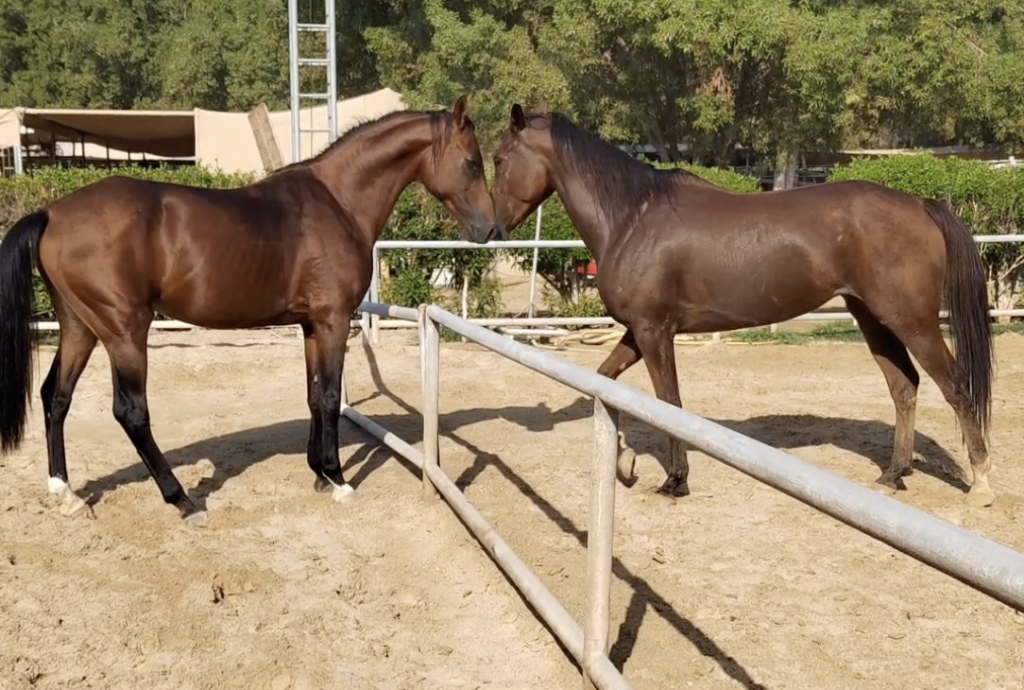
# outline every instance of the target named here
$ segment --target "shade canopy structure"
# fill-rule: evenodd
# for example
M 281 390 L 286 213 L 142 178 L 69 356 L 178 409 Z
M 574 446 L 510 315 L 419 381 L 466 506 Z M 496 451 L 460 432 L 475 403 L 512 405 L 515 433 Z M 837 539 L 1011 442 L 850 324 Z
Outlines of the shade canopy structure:
M 10 148 L 62 140 L 83 144 L 86 157 L 104 157 L 99 152 L 109 148 L 113 159 L 125 159 L 124 153 L 145 154 L 147 158 L 194 158 L 197 163 L 229 172 L 264 173 L 265 167 L 248 113 L 205 110 L 99 110 L 17 108 L 0 109 L 0 148 Z M 387 88 L 337 102 L 339 136 L 358 123 L 407 108 L 400 94 Z M 289 110 L 269 111 L 270 125 L 284 164 L 291 163 L 291 115 Z M 326 129 L 327 108 L 326 104 L 301 110 L 302 129 Z M 304 159 L 315 154 L 329 144 L 327 134 L 303 132 L 300 155 Z

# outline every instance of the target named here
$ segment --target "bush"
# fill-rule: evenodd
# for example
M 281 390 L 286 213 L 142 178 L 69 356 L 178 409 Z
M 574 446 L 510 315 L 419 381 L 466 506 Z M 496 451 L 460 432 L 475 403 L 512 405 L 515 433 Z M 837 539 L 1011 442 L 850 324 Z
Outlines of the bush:
M 382 301 L 399 306 L 415 307 L 425 302 L 450 303 L 434 284 L 446 273 L 448 278 L 442 285 L 456 291 L 455 304 L 461 305 L 461 292 L 464 282 L 468 284 L 468 315 L 472 317 L 493 316 L 501 310 L 498 291 L 483 278 L 496 261 L 497 252 L 492 250 L 414 249 L 388 249 L 378 251 L 382 266 L 380 284 Z M 462 238 L 459 224 L 440 203 L 418 183 L 406 189 L 400 197 L 381 235 L 382 240 L 457 240 Z M 453 311 L 460 312 L 462 306 L 456 306 Z
M 102 168 L 70 168 L 46 167 L 33 170 L 26 174 L 9 177 L 0 177 L 0 235 L 4 234 L 21 217 L 50 203 L 81 187 L 107 177 L 118 175 L 156 181 L 162 181 L 209 188 L 231 188 L 248 184 L 255 180 L 254 175 L 225 173 L 202 167 L 164 167 L 148 168 L 131 164 L 108 169 Z
M 928 153 L 877 158 L 861 158 L 832 169 L 829 180 L 868 180 L 924 198 L 931 198 L 946 203 L 976 235 L 1005 234 L 1019 234 L 1024 226 L 1024 168 L 994 168 L 984 162 L 952 157 L 940 158 Z M 988 269 L 989 289 L 994 304 L 999 308 L 1013 308 L 1024 259 L 1024 243 L 990 243 L 979 246 Z

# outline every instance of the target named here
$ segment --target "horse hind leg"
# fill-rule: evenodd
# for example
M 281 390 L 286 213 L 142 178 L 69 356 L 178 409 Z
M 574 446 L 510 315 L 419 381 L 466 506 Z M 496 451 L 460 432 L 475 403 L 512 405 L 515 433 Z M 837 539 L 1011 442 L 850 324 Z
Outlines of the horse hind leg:
M 957 362 L 944 342 L 936 314 L 924 327 L 915 326 L 893 325 L 894 330 L 930 377 L 934 380 L 947 402 L 953 408 L 961 427 L 974 477 L 966 501 L 972 507 L 988 507 L 994 502 L 995 496 L 990 486 L 988 476 L 991 466 L 981 424 L 972 412 L 967 383 L 967 374 Z
M 69 518 L 89 509 L 86 502 L 71 490 L 66 462 L 66 452 L 64 438 L 64 424 L 69 411 L 75 387 L 88 362 L 97 342 L 96 336 L 86 325 L 55 297 L 60 328 L 59 344 L 48 374 L 40 390 L 43 407 L 47 446 L 49 478 L 47 491 L 61 500 L 61 514 Z
M 147 355 L 146 342 L 150 320 L 140 314 L 135 320 L 135 325 L 123 336 L 114 336 L 103 340 L 111 362 L 114 396 L 113 413 L 155 481 L 165 503 L 176 506 L 186 524 L 199 527 L 207 525 L 207 514 L 191 500 L 173 473 L 165 457 L 153 438 L 146 392 L 147 370 Z
M 920 377 L 909 356 L 907 349 L 894 333 L 877 319 L 860 300 L 848 296 L 845 300 L 850 312 L 856 319 L 870 350 L 886 380 L 895 408 L 894 443 L 890 463 L 876 482 L 893 490 L 905 489 L 902 478 L 912 472 L 915 430 L 916 403 Z
M 642 356 L 638 347 L 632 330 L 628 329 L 609 355 L 599 367 L 596 373 L 614 380 L 640 360 Z M 620 430 L 618 434 L 619 444 L 618 472 L 620 480 L 625 486 L 630 487 L 636 483 L 637 479 L 635 472 L 635 451 L 626 444 L 624 433 Z M 609 408 L 608 412 L 617 429 L 619 426 L 620 412 L 614 408 Z M 628 472 L 624 470 L 628 465 Z

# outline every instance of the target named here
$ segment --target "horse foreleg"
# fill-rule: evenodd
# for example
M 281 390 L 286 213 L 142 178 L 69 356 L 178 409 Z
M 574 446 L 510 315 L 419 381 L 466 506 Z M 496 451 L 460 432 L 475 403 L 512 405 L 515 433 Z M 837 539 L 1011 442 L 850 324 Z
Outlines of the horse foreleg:
M 642 356 L 638 348 L 632 330 L 627 330 L 618 343 L 598 369 L 596 373 L 614 380 L 641 359 Z M 620 430 L 618 434 L 620 446 L 620 453 L 618 461 L 620 479 L 628 488 L 636 483 L 635 466 L 635 452 L 627 446 L 624 433 Z M 617 429 L 619 423 L 620 415 L 618 410 L 610 407 L 608 411 Z M 628 473 L 622 469 L 628 465 Z
M 649 327 L 637 328 L 635 334 L 637 344 L 648 369 L 657 398 L 670 404 L 681 407 L 676 368 L 673 338 L 674 334 L 670 329 Z M 689 494 L 688 481 L 689 469 L 686 444 L 680 440 L 670 438 L 671 459 L 666 480 L 657 492 L 677 497 L 683 497 Z

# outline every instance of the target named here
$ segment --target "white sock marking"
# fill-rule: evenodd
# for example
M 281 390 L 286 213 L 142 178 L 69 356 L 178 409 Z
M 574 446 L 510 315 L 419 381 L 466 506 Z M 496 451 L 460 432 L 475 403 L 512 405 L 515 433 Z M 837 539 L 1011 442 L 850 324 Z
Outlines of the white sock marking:
M 56 496 L 61 497 L 69 490 L 69 486 L 65 481 L 58 477 L 50 477 L 47 484 L 49 493 Z
M 328 479 L 333 487 L 332 497 L 335 502 L 343 502 L 353 497 L 355 490 L 350 484 L 339 485 Z

